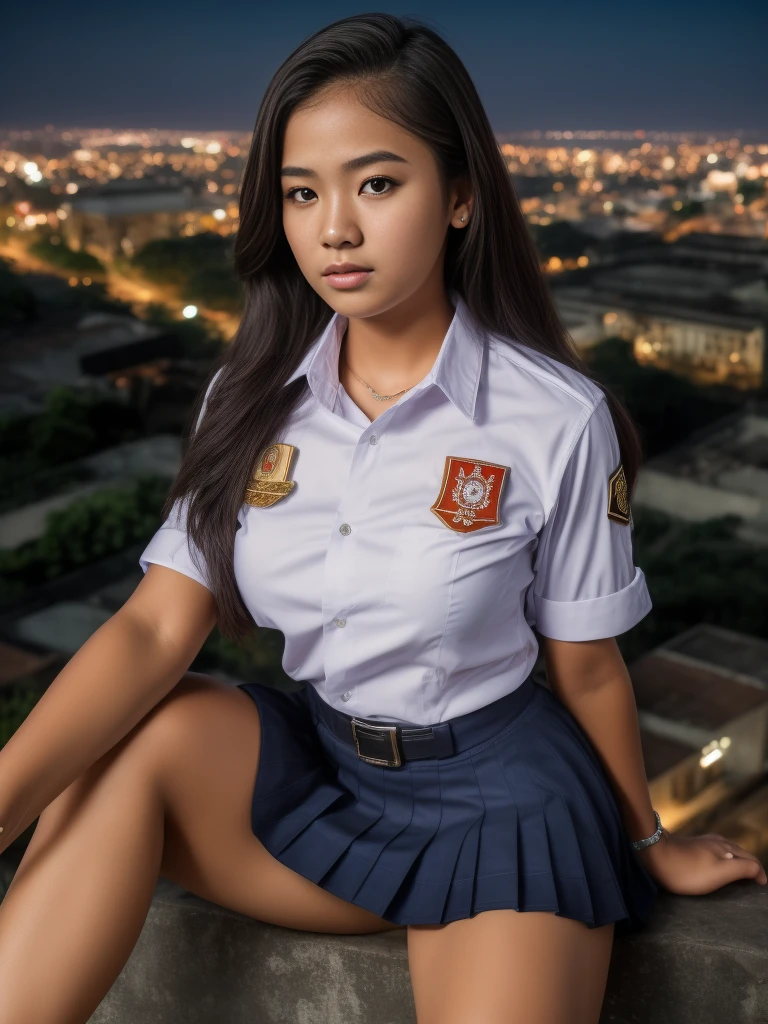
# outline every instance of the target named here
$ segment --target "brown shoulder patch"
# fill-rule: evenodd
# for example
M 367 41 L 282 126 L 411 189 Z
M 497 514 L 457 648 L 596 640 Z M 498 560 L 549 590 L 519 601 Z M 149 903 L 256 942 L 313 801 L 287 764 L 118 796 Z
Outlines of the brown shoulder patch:
M 621 463 L 608 480 L 608 502 L 607 515 L 611 520 L 627 525 L 630 521 L 630 509 L 626 476 Z

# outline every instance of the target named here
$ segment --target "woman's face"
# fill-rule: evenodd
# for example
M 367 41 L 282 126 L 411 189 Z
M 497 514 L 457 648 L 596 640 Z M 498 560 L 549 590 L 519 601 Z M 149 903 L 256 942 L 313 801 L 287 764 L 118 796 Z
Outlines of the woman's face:
M 444 196 L 439 169 L 432 151 L 424 142 L 358 102 L 351 87 L 327 89 L 309 105 L 295 110 L 287 124 L 282 157 L 283 227 L 289 244 L 301 270 L 312 288 L 335 310 L 350 317 L 370 317 L 399 305 L 426 287 L 438 285 L 441 293 L 445 242 L 449 224 L 462 229 L 469 221 L 470 204 L 465 194 L 452 189 Z M 347 262 L 366 268 L 368 273 L 343 276 L 326 275 L 328 265 Z

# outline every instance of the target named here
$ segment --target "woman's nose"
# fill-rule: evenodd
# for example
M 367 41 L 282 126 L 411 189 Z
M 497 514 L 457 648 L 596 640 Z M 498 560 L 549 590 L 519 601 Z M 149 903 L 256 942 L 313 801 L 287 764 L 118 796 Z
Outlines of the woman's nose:
M 362 235 L 358 222 L 348 204 L 341 200 L 335 199 L 328 203 L 323 211 L 320 229 L 320 243 L 336 247 L 346 242 L 359 245 Z

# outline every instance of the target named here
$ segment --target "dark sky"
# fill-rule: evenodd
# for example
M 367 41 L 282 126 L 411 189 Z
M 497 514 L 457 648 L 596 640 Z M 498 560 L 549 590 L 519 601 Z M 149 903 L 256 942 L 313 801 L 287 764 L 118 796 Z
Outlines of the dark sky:
M 319 28 L 342 17 L 372 10 L 415 16 L 442 34 L 466 63 L 497 132 L 531 129 L 634 129 L 691 130 L 768 129 L 768 2 L 747 0 L 734 4 L 648 0 L 638 3 L 568 0 L 492 4 L 429 2 L 410 7 L 340 3 L 275 2 L 271 5 L 213 0 L 162 0 L 114 3 L 40 2 L 28 8 L 16 3 L 5 16 L 0 77 L 0 124 L 6 127 L 83 126 L 251 130 L 265 86 L 275 69 L 301 40 Z

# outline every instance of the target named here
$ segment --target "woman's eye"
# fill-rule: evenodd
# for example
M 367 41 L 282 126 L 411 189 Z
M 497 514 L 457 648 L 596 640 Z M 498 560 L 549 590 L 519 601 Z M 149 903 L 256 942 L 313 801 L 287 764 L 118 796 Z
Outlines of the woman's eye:
M 366 186 L 371 185 L 373 190 L 363 194 L 372 195 L 383 195 L 391 192 L 398 183 L 390 178 L 382 176 L 377 176 L 367 180 L 361 187 L 363 190 Z M 293 202 L 297 205 L 307 205 L 315 195 L 314 191 L 307 187 L 298 186 L 291 189 L 284 195 L 286 199 Z
M 379 187 L 383 184 L 388 184 L 395 186 L 396 182 L 389 178 L 381 176 L 377 176 L 367 180 L 363 185 L 363 189 L 367 185 L 375 185 L 377 186 L 372 193 L 367 193 L 377 195 L 384 194 L 392 190 L 391 188 L 384 190 Z
M 299 200 L 295 197 L 300 193 L 311 193 L 314 191 L 306 187 L 296 187 L 285 193 L 285 198 L 293 201 L 300 205 L 305 203 L 304 199 Z

